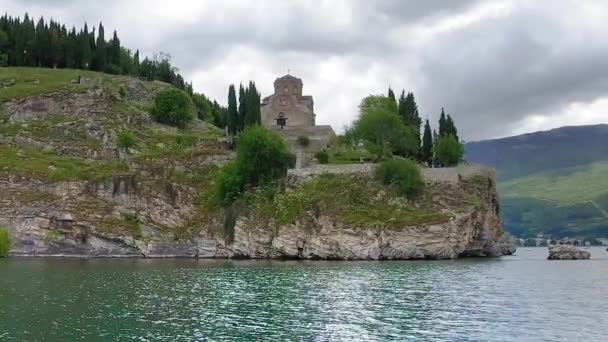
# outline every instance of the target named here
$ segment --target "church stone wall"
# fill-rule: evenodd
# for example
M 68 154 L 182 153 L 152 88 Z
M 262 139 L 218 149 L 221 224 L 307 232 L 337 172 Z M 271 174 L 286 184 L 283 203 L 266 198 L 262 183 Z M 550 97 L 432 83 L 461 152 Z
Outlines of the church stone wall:
M 266 127 L 272 128 L 277 126 L 277 118 L 282 117 L 286 118 L 286 127 L 310 127 L 315 126 L 314 104 L 312 96 L 303 96 L 302 93 L 303 84 L 301 79 L 288 75 L 276 80 L 274 84 L 275 92 L 274 94 L 264 99 L 262 103 L 261 114 L 262 124 Z

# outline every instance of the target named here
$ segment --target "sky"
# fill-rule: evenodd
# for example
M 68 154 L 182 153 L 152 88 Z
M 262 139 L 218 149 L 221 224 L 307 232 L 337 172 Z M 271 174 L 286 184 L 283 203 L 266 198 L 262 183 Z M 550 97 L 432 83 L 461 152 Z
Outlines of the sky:
M 371 94 L 386 94 L 389 86 L 399 95 L 402 90 L 414 92 L 421 116 L 435 126 L 442 108 L 454 118 L 462 139 L 469 141 L 501 137 L 570 125 L 608 123 L 608 0 L 554 0 L 550 1 L 486 0 L 289 0 L 122 0 L 89 1 L 65 0 L 0 0 L 0 9 L 14 16 L 21 16 L 26 12 L 35 17 L 55 18 L 68 26 L 97 25 L 101 20 L 107 32 L 116 29 L 123 45 L 149 55 L 161 51 L 169 53 L 185 79 L 192 81 L 195 90 L 226 104 L 228 85 L 254 80 L 263 97 L 273 93 L 273 80 L 289 72 L 303 80 L 305 95 L 314 95 L 317 124 L 330 124 L 338 132 L 357 118 L 360 99 Z

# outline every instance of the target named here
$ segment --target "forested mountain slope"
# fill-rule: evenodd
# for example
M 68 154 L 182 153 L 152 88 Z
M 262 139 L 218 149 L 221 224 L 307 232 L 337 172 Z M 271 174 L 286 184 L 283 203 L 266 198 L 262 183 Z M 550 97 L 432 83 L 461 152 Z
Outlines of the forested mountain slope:
M 608 235 L 608 125 L 595 125 L 591 126 L 564 127 L 547 131 L 500 139 L 476 142 L 466 144 L 466 158 L 469 162 L 485 164 L 496 168 L 499 182 L 498 187 L 502 202 L 502 217 L 507 230 L 519 236 L 535 235 L 542 232 L 551 234 L 557 237 L 568 236 L 599 237 Z

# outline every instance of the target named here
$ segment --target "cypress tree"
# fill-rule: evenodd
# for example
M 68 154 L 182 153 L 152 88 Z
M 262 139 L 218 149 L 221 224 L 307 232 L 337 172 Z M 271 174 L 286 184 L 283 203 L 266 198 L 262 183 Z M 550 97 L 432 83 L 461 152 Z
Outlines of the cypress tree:
M 396 101 L 395 95 L 393 91 L 389 85 L 388 92 L 388 97 L 392 99 L 394 101 Z
M 100 21 L 99 28 L 97 34 L 97 39 L 95 49 L 95 70 L 99 71 L 103 71 L 106 69 L 107 61 L 107 50 L 106 45 L 104 27 Z
M 122 65 L 121 60 L 121 49 L 120 42 L 115 29 L 108 51 L 109 51 L 108 58 L 110 64 L 119 67 Z
M 245 126 L 250 126 L 262 123 L 261 122 L 260 97 L 254 82 L 250 81 L 245 93 L 247 103 L 246 105 L 246 109 Z
M 458 135 L 458 133 L 453 120 L 451 116 L 448 113 L 446 121 L 447 132 L 447 135 L 452 135 L 457 140 L 455 141 L 460 141 Z
M 245 119 L 249 116 L 248 109 L 248 103 L 247 99 L 248 95 L 248 89 L 245 89 L 241 82 L 239 90 L 239 105 L 238 110 L 239 126 L 238 131 L 242 131 L 246 125 L 247 121 L 247 119 Z
M 446 116 L 444 110 L 444 108 L 442 108 L 442 109 L 439 121 L 439 136 L 441 137 L 445 136 L 449 133 L 447 125 L 447 121 Z
M 433 154 L 433 138 L 430 125 L 428 118 L 425 123 L 424 132 L 422 142 L 421 157 L 421 161 L 425 162 L 428 166 L 432 164 Z
M 237 102 L 235 89 L 234 85 L 230 85 L 228 95 L 228 106 L 227 121 L 228 133 L 235 136 L 238 130 L 239 120 L 239 115 L 237 107 Z
M 416 141 L 417 145 L 416 149 L 420 150 L 421 143 L 420 132 L 422 121 L 420 117 L 415 99 L 413 92 L 408 92 L 406 96 L 404 90 L 403 90 L 399 99 L 398 105 L 398 109 L 399 115 L 404 123 L 406 125 L 412 128 Z
M 85 69 L 91 69 L 92 59 L 92 53 L 90 43 L 90 34 L 89 34 L 86 22 L 84 28 L 81 33 L 80 38 L 80 49 L 81 53 L 80 54 L 81 58 L 80 63 L 80 68 Z

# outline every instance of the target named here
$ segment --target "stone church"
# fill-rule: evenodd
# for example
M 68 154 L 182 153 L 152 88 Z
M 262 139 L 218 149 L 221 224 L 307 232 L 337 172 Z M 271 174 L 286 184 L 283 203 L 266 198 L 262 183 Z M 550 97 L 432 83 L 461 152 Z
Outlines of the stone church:
M 297 154 L 301 166 L 308 164 L 313 154 L 328 146 L 331 140 L 335 138 L 335 134 L 331 126 L 327 125 L 316 126 L 313 96 L 303 95 L 303 80 L 290 75 L 286 75 L 275 80 L 274 85 L 274 94 L 263 99 L 261 106 L 261 117 L 262 125 L 283 135 L 287 141 L 292 151 Z M 299 145 L 298 138 L 302 136 L 306 136 L 310 143 L 306 146 Z

